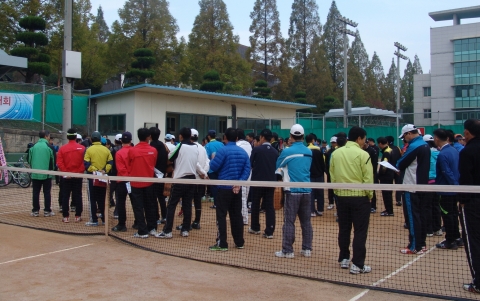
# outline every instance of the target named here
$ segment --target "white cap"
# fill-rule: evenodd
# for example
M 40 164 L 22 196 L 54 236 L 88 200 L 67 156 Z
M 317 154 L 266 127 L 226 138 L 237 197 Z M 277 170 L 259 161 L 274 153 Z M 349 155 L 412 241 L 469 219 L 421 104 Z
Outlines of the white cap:
M 423 136 L 423 139 L 425 142 L 430 141 L 434 141 L 434 139 L 432 135 L 428 134 L 427 134 Z
M 402 139 L 405 133 L 415 131 L 415 129 L 418 133 L 418 129 L 415 127 L 416 126 L 412 124 L 408 124 L 406 125 L 402 128 L 401 135 L 400 134 L 399 139 Z
M 338 137 L 334 136 L 332 138 L 331 136 L 330 143 L 337 143 L 337 138 Z
M 172 140 L 173 139 L 175 139 L 177 138 L 173 135 L 171 135 Z
M 171 138 L 174 138 L 174 136 L 170 134 L 166 134 L 165 136 L 165 140 L 169 141 L 173 139 Z
M 294 136 L 300 136 L 304 135 L 304 129 L 300 124 L 296 124 L 291 127 L 290 134 L 292 134 Z
M 117 141 L 121 141 L 122 137 L 122 134 L 118 134 L 115 136 L 115 140 Z
M 198 131 L 197 130 L 192 128 L 191 131 L 191 136 L 193 136 L 198 137 L 199 135 Z
M 83 139 L 81 135 L 79 134 L 78 133 L 76 139 Z

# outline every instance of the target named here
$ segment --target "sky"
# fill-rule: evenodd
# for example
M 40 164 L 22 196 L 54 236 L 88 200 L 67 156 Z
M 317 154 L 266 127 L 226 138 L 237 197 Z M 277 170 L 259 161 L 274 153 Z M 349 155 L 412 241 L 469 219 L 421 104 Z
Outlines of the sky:
M 395 49 L 394 42 L 399 42 L 408 48 L 405 55 L 412 59 L 418 54 L 424 73 L 428 73 L 430 69 L 430 27 L 452 26 L 453 21 L 434 22 L 427 14 L 431 12 L 479 5 L 478 0 L 461 0 L 457 2 L 449 0 L 405 0 L 401 1 L 385 0 L 336 0 L 337 7 L 342 15 L 358 23 L 358 29 L 370 60 L 375 50 L 379 56 L 387 74 Z M 230 20 L 234 28 L 234 33 L 240 37 L 240 43 L 249 46 L 249 28 L 251 23 L 250 14 L 253 9 L 255 0 L 224 0 L 229 13 Z M 180 30 L 178 37 L 184 36 L 187 40 L 195 18 L 199 12 L 198 0 L 170 0 L 170 12 L 176 20 Z M 91 0 L 92 6 L 92 13 L 96 15 L 98 6 L 102 5 L 106 22 L 110 26 L 118 17 L 118 9 L 124 6 L 124 1 L 102 0 Z M 282 33 L 284 38 L 288 37 L 289 21 L 293 0 L 277 0 L 277 7 L 279 11 Z M 329 9 L 331 5 L 331 0 L 317 0 L 321 24 L 325 24 Z M 462 24 L 480 21 L 478 18 L 468 20 L 462 20 Z M 406 63 L 401 62 L 402 76 Z

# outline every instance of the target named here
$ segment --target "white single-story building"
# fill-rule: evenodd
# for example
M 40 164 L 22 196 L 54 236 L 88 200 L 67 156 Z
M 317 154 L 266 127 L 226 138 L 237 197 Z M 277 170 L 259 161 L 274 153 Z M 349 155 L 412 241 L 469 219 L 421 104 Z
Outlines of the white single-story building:
M 136 135 L 136 129 L 144 127 L 158 127 L 161 131 L 161 140 L 167 132 L 177 136 L 181 127 L 190 127 L 198 130 L 201 138 L 206 136 L 209 130 L 216 130 L 218 135 L 223 134 L 228 127 L 243 128 L 247 133 L 251 131 L 259 131 L 264 128 L 277 129 L 289 129 L 296 121 L 296 110 L 312 108 L 316 106 L 304 104 L 226 94 L 208 92 L 147 84 L 142 84 L 136 86 L 107 92 L 91 96 L 92 107 L 96 121 L 96 129 L 103 135 L 111 137 L 128 130 L 133 133 L 134 143 L 138 142 Z

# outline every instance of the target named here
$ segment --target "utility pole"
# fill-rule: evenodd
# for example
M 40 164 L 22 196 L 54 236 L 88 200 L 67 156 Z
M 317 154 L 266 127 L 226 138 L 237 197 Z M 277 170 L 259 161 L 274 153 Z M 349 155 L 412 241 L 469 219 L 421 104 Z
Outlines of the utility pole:
M 338 15 L 337 20 L 345 25 L 339 30 L 343 33 L 344 45 L 344 88 L 343 99 L 344 107 L 343 118 L 344 128 L 348 128 L 347 110 L 348 104 L 347 106 L 348 98 L 348 79 L 347 81 L 348 74 L 347 70 L 348 64 L 348 55 L 347 57 L 348 46 L 347 35 L 352 35 L 350 36 L 356 37 L 356 33 L 346 28 L 348 24 L 354 28 L 358 26 L 358 23 L 344 17 Z
M 62 134 L 62 143 L 65 145 L 68 141 L 66 135 L 68 129 L 72 127 L 72 90 L 71 83 L 63 73 L 63 111 Z M 73 7 L 73 0 L 65 0 L 65 5 L 64 36 L 64 50 L 71 51 L 72 49 L 72 29 Z M 63 61 L 63 69 L 65 73 L 66 67 L 66 60 L 64 54 Z
M 399 123 L 400 115 L 399 117 L 400 111 L 400 100 L 401 88 L 400 67 L 400 58 L 405 59 L 403 60 L 408 60 L 408 57 L 404 56 L 401 52 L 402 51 L 406 52 L 407 48 L 401 44 L 395 41 L 394 46 L 398 48 L 397 49 L 394 54 L 397 58 L 397 93 L 396 114 L 396 119 L 397 135 L 399 135 L 399 129 L 400 125 Z M 399 143 L 396 145 L 400 145 Z

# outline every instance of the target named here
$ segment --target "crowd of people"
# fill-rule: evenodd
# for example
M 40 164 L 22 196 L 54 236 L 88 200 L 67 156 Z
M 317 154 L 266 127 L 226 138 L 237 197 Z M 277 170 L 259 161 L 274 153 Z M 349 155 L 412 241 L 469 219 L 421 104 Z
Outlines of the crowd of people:
M 212 209 L 216 209 L 217 234 L 216 243 L 209 248 L 213 251 L 228 251 L 227 214 L 230 220 L 231 231 L 236 249 L 245 248 L 244 226 L 249 225 L 247 233 L 272 239 L 275 231 L 274 185 L 267 187 L 209 185 L 208 180 L 267 181 L 368 184 L 439 185 L 480 185 L 480 121 L 472 119 L 464 123 L 464 135 L 455 135 L 452 131 L 440 128 L 423 136 L 413 124 L 405 125 L 399 137 L 405 144 L 402 148 L 394 144 L 394 136 L 368 138 L 364 128 L 352 127 L 347 134 L 342 132 L 330 137 L 330 145 L 312 133 L 306 135 L 303 127 L 297 124 L 292 127 L 288 138 L 282 139 L 268 129 L 262 130 L 258 136 L 240 129 L 228 128 L 220 139 L 213 129 L 199 143 L 199 132 L 190 128 L 180 128 L 178 142 L 173 134 L 166 134 L 163 142 L 159 139 L 161 134 L 158 128 L 140 128 L 137 132 L 139 143 L 133 147 L 131 132 L 116 135 L 114 145 L 97 131 L 83 141 L 74 129 L 68 129 L 67 136 L 69 143 L 59 148 L 58 153 L 49 142 L 49 132 L 44 130 L 39 133 L 40 140 L 28 150 L 28 163 L 35 169 L 52 170 L 56 167 L 63 172 L 130 177 L 169 177 L 183 180 L 170 188 L 163 183 L 111 181 L 112 202 L 118 223 L 111 231 L 126 232 L 126 198 L 130 197 L 134 218 L 135 237 L 172 239 L 176 207 L 181 203 L 182 224 L 176 227 L 182 237 L 188 237 L 191 230 L 201 228 L 202 199 L 213 198 Z M 471 292 L 480 293 L 480 279 L 475 272 L 480 270 L 480 234 L 477 223 L 480 217 L 480 194 L 458 194 L 447 189 L 430 192 L 415 191 L 409 185 L 408 189 L 399 188 L 393 198 L 393 190 L 381 190 L 385 210 L 379 215 L 386 218 L 394 216 L 394 203 L 403 207 L 404 226 L 408 231 L 408 246 L 399 251 L 406 255 L 421 255 L 427 251 L 426 237 L 445 235 L 445 239 L 437 244 L 435 248 L 455 250 L 464 246 L 473 280 L 463 288 Z M 366 264 L 366 243 L 370 217 L 377 209 L 376 192 L 356 187 L 355 189 L 329 189 L 327 210 L 337 208 L 339 265 L 353 274 L 369 273 L 373 269 Z M 324 189 L 287 187 L 283 189 L 284 218 L 282 232 L 282 249 L 274 254 L 281 258 L 294 258 L 295 222 L 298 215 L 302 232 L 301 255 L 307 257 L 312 255 L 313 230 L 310 218 L 324 215 Z M 82 221 L 82 178 L 61 177 L 59 199 L 64 223 L 70 222 L 69 211 L 75 212 L 75 222 Z M 99 219 L 104 222 L 106 186 L 101 179 L 88 179 L 88 186 L 91 218 L 85 226 L 100 226 Z M 51 206 L 51 175 L 32 173 L 33 203 L 32 216 L 39 217 L 39 193 L 43 190 L 45 203 L 44 216 L 54 216 Z M 205 179 L 205 185 L 189 184 L 193 179 Z M 260 224 L 260 211 L 265 213 L 264 230 Z M 354 230 L 351 256 L 350 249 L 352 226 Z M 192 215 L 192 203 L 196 211 Z

